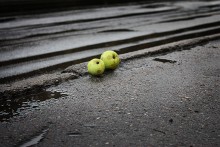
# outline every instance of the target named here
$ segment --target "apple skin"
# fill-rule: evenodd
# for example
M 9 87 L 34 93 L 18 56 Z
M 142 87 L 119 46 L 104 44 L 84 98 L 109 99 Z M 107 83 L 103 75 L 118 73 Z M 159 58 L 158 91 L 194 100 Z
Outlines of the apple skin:
M 99 59 L 95 58 L 96 59 L 93 59 L 89 61 L 87 66 L 88 70 L 89 73 L 94 76 L 98 76 L 102 74 L 103 74 L 103 73 L 105 69 L 105 65 L 103 61 Z
M 101 60 L 104 62 L 106 70 L 107 69 L 116 69 L 118 66 L 120 62 L 120 59 L 117 53 L 113 51 L 109 50 L 104 52 L 103 52 L 101 56 Z

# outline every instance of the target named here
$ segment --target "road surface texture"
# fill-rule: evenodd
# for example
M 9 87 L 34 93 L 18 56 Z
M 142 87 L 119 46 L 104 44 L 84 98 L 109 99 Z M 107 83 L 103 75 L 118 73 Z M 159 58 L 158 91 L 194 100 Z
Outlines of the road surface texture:
M 114 50 L 121 54 L 131 52 L 183 40 L 211 35 L 220 32 L 220 1 L 214 1 L 169 1 L 126 4 L 101 7 L 94 7 L 90 8 L 47 13 L 4 16 L 0 16 L 0 77 L 1 83 L 43 74 L 62 70 L 71 65 L 87 61 L 95 57 L 99 57 L 102 52 L 109 49 Z
M 220 119 L 219 115 L 220 109 L 220 39 L 206 44 L 203 43 L 193 47 L 184 48 L 187 50 L 181 50 L 164 54 L 158 54 L 153 56 L 134 58 L 122 62 L 119 68 L 114 71 L 108 71 L 101 77 L 92 77 L 86 74 L 77 79 L 69 80 L 60 84 L 45 89 L 34 95 L 28 95 L 25 97 L 32 97 L 35 101 L 24 102 L 17 106 L 20 111 L 18 115 L 4 121 L 0 125 L 0 144 L 5 147 L 14 146 L 26 146 L 36 144 L 43 147 L 52 146 L 149 146 L 220 146 Z M 27 105 L 21 109 L 23 105 Z
M 13 4 L 18 0 L 1 0 L 0 5 L 1 11 L 0 18 L 0 147 L 20 146 L 25 147 L 34 145 L 43 147 L 52 146 L 63 147 L 80 146 L 167 146 L 220 146 L 220 5 L 220 1 L 215 0 L 205 1 L 178 1 L 134 2 L 130 3 L 88 7 L 71 9 L 71 5 L 67 8 L 62 9 L 57 8 L 59 0 L 55 0 L 56 8 L 44 11 L 48 5 L 36 12 L 29 12 L 30 8 L 37 9 L 42 1 L 30 0 L 22 0 L 28 5 L 24 6 L 25 11 L 17 12 L 20 8 Z M 92 77 L 87 72 L 86 66 L 89 60 L 100 55 L 104 50 L 114 50 L 119 53 L 121 60 L 120 66 L 114 71 L 108 71 L 101 77 Z M 1 4 L 13 6 L 9 9 L 17 10 L 11 13 Z M 35 7 L 28 7 L 32 1 L 38 3 Z

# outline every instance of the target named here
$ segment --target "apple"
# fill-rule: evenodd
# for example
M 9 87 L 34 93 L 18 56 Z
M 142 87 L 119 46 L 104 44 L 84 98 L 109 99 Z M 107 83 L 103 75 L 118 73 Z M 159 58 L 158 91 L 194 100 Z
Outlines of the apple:
M 102 52 L 101 59 L 104 63 L 105 65 L 106 70 L 107 69 L 116 69 L 118 66 L 120 62 L 120 60 L 118 54 L 116 52 L 109 50 L 107 52 L 106 50 L 103 54 Z
M 88 72 L 92 75 L 96 76 L 100 75 L 104 72 L 105 68 L 105 65 L 103 61 L 99 59 L 95 58 L 96 59 L 93 59 L 89 61 L 87 66 L 88 70 Z

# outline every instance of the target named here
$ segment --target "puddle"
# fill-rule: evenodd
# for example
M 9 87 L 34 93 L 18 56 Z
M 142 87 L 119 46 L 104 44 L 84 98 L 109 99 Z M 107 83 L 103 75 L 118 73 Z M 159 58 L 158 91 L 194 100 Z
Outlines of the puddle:
M 43 90 L 39 92 L 34 94 L 26 95 L 24 92 L 24 95 L 16 97 L 17 96 L 9 97 L 11 98 L 0 99 L 0 122 L 8 121 L 11 117 L 18 115 L 20 115 L 23 110 L 37 110 L 39 106 L 40 102 L 47 101 L 45 100 L 52 99 L 57 99 L 61 97 L 66 96 L 66 94 L 62 94 L 59 92 L 43 91 Z
M 36 145 L 43 139 L 48 130 L 49 129 L 46 129 L 42 131 L 42 133 L 34 137 L 30 140 L 19 146 L 20 147 L 28 147 Z

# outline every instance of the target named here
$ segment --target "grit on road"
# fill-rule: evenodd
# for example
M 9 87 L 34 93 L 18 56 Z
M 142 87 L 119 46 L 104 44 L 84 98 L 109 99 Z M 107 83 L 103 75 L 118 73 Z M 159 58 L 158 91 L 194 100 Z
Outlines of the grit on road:
M 59 94 L 60 98 L 48 99 L 37 103 L 37 110 L 29 109 L 21 110 L 20 115 L 12 118 L 7 122 L 0 122 L 0 145 L 6 147 L 34 142 L 33 139 L 39 138 L 38 146 L 52 146 L 145 146 L 149 145 L 158 146 L 220 146 L 220 121 L 219 117 L 220 107 L 220 40 L 212 41 L 207 44 L 199 45 L 188 50 L 178 51 L 162 55 L 158 55 L 129 60 L 122 62 L 119 68 L 114 71 L 109 71 L 99 78 L 86 75 L 74 80 L 69 80 L 58 85 L 46 89 L 47 92 Z

